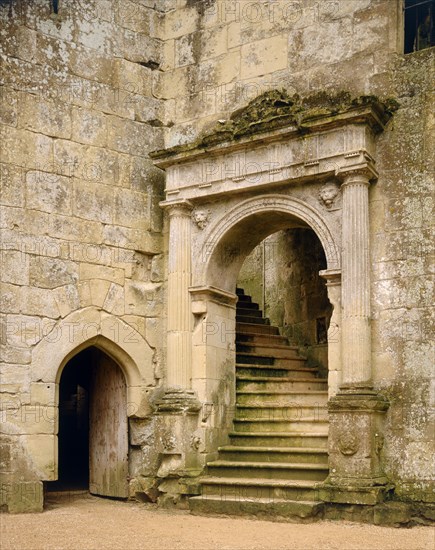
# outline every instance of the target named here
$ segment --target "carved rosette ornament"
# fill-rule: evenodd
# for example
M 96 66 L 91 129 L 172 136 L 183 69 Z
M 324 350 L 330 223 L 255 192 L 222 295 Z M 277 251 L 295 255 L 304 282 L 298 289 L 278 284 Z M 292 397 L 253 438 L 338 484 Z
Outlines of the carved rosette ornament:
M 350 456 L 355 455 L 359 448 L 359 443 L 358 436 L 352 433 L 347 433 L 341 435 L 338 440 L 338 447 L 341 453 L 346 456 Z

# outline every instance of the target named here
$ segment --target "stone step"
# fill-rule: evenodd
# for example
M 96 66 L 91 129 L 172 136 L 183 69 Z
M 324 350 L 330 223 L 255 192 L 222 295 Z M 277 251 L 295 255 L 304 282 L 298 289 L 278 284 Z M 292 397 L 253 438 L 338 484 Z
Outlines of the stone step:
M 207 463 L 207 474 L 212 477 L 239 478 L 256 478 L 260 477 L 264 479 L 280 479 L 322 481 L 327 478 L 328 468 L 328 464 L 296 463 L 244 462 L 220 460 Z
M 236 380 L 236 384 L 237 392 L 259 392 L 260 394 L 263 392 L 279 390 L 284 392 L 289 391 L 327 391 L 327 379 L 306 378 L 292 379 L 287 377 L 253 376 L 244 376 L 237 373 Z
M 244 432 L 234 431 L 229 434 L 231 444 L 235 446 L 284 447 L 317 448 L 323 448 L 326 450 L 328 446 L 328 433 L 315 433 L 317 432 L 305 433 L 277 432 L 265 432 L 261 433 L 244 431 Z
M 238 311 L 236 311 L 236 323 L 243 323 L 261 325 L 265 325 L 270 326 L 270 322 L 268 318 L 260 317 L 250 314 L 252 315 L 240 315 Z
M 202 515 L 202 514 L 255 516 L 255 518 L 261 518 L 273 520 L 284 520 L 288 522 L 307 523 L 311 523 L 322 519 L 324 510 L 324 504 L 320 502 L 296 500 L 293 501 L 284 499 L 267 497 L 263 498 L 250 497 L 213 495 L 202 495 L 189 498 L 189 504 L 190 510 L 193 515 Z
M 273 365 L 276 367 L 280 367 L 288 365 L 290 368 L 294 366 L 297 367 L 303 367 L 306 363 L 306 359 L 296 356 L 291 356 L 291 353 L 286 357 L 279 357 L 277 358 L 270 355 L 262 355 L 254 353 L 245 352 L 241 353 L 236 351 L 236 362 L 241 364 L 242 363 L 247 364 L 245 363 L 260 365 Z
M 287 378 L 306 378 L 311 376 L 314 380 L 318 371 L 305 367 L 297 367 L 292 368 L 288 366 L 286 367 L 279 367 L 272 365 L 242 364 L 236 363 L 236 370 L 237 376 L 256 376 L 265 377 L 269 375 L 274 378 L 286 376 Z
M 237 332 L 237 342 L 244 343 L 248 342 L 260 344 L 268 344 L 272 345 L 272 346 L 276 344 L 281 345 L 287 345 L 289 340 L 285 337 L 278 334 L 260 334 L 262 333 Z
M 201 479 L 202 486 L 202 496 L 219 496 L 223 498 L 229 497 L 250 498 L 267 498 L 271 500 L 277 499 L 296 500 L 318 500 L 318 493 L 321 485 L 318 481 L 310 480 L 280 480 L 260 478 L 239 478 L 241 479 L 218 477 L 206 476 Z
M 245 295 L 245 293 L 244 289 L 240 287 L 236 287 L 236 292 L 237 296 L 241 296 Z
M 286 421 L 293 422 L 306 419 L 321 420 L 328 421 L 328 411 L 326 405 L 303 405 L 295 403 L 289 404 L 264 404 L 260 406 L 256 405 L 236 405 L 235 420 L 246 419 L 260 419 L 270 421 Z
M 251 334 L 256 333 L 270 335 L 279 335 L 279 331 L 278 327 L 270 325 L 262 325 L 254 323 L 242 322 L 236 322 L 236 332 L 237 334 L 246 332 Z
M 252 417 L 250 418 L 235 418 L 233 422 L 235 432 L 253 432 L 260 436 L 264 433 L 275 432 L 283 432 L 301 434 L 305 434 L 311 432 L 321 433 L 327 435 L 329 425 L 327 419 L 312 417 L 305 417 L 302 419 L 293 420 L 287 419 L 269 419 Z
M 242 309 L 251 310 L 259 310 L 259 304 L 251 301 L 241 301 L 236 304 L 236 310 Z
M 295 346 L 272 344 L 265 344 L 253 342 L 236 342 L 236 353 L 243 353 L 267 357 L 280 358 L 297 358 L 305 360 L 298 352 L 298 348 Z
M 279 388 L 274 391 L 266 390 L 257 390 L 253 391 L 247 390 L 237 390 L 237 405 L 250 405 L 259 407 L 270 404 L 279 405 L 296 405 L 305 406 L 305 405 L 326 407 L 328 399 L 328 392 L 323 390 L 317 391 L 310 390 L 286 391 Z
M 243 308 L 237 307 L 236 313 L 236 317 L 251 317 L 262 318 L 262 311 L 258 309 L 254 308 Z M 254 304 L 249 304 L 252 305 Z
M 252 297 L 247 295 L 239 295 L 238 298 L 237 304 L 235 305 L 239 305 L 247 303 L 252 303 Z
M 328 453 L 326 448 L 298 447 L 273 447 L 243 446 L 228 445 L 219 448 L 219 458 L 228 461 L 268 462 L 305 463 L 328 464 Z

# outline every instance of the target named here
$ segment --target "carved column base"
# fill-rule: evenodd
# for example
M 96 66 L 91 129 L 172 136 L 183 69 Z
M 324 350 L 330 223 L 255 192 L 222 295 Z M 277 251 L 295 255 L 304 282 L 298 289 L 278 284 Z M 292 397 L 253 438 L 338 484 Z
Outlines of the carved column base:
M 155 417 L 156 421 L 155 431 L 157 435 L 153 445 L 153 449 L 156 456 L 156 465 L 155 478 L 160 495 L 159 500 L 160 505 L 173 504 L 182 504 L 188 495 L 197 494 L 199 490 L 196 480 L 201 473 L 205 465 L 201 454 L 204 444 L 204 431 L 200 425 L 200 411 L 202 406 L 193 390 L 178 388 L 168 388 L 160 399 L 156 403 Z
M 201 408 L 201 404 L 198 400 L 194 391 L 188 389 L 168 388 L 161 399 L 156 402 L 156 413 L 189 413 L 196 414 Z
M 381 453 L 384 439 L 383 432 L 384 417 L 389 405 L 387 399 L 366 385 L 354 386 L 349 385 L 340 387 L 340 392 L 330 400 L 328 405 L 330 426 L 329 431 L 329 458 L 330 474 L 324 485 L 325 493 L 324 500 L 332 502 L 371 504 L 378 502 L 388 485 L 388 480 L 383 471 L 381 463 Z

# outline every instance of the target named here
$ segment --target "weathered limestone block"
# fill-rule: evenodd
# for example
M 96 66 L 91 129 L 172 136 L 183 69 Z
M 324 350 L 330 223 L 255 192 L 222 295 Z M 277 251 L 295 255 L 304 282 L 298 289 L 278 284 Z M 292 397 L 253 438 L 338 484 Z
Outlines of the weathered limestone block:
M 120 40 L 120 48 L 121 56 L 130 61 L 136 63 L 150 64 L 151 67 L 160 65 L 161 55 L 160 42 L 146 34 L 125 29 L 126 30 L 121 31 Z
M 1 304 L 2 311 L 6 313 L 14 313 L 18 311 L 26 315 L 38 315 L 54 319 L 58 318 L 60 315 L 54 295 L 47 293 L 46 289 L 41 289 L 33 287 L 20 287 L 4 283 Z
M 103 305 L 103 309 L 108 312 L 114 315 L 124 315 L 125 303 L 124 290 L 123 286 L 113 283 L 110 286 Z
M 48 403 L 53 405 L 58 402 L 59 384 L 44 382 L 31 382 L 30 387 L 30 404 L 33 405 L 44 404 Z
M 155 235 L 141 230 L 132 229 L 125 227 L 114 226 L 106 225 L 103 230 L 104 243 L 122 248 L 137 250 L 147 254 L 157 254 L 161 252 L 162 238 L 160 234 Z
M 3 282 L 7 282 L 18 285 L 25 285 L 29 284 L 29 256 L 18 250 L 1 250 L 1 256 L 2 268 L 0 277 Z M 8 249 L 8 244 L 5 240 L 2 244 Z
M 89 285 L 91 296 L 91 301 L 92 305 L 102 308 L 104 304 L 110 287 L 112 283 L 109 281 L 101 279 L 91 279 Z
M 74 180 L 74 187 L 73 210 L 75 215 L 81 218 L 88 219 L 93 221 L 98 220 L 104 223 L 113 223 L 113 218 L 114 202 L 113 193 L 109 186 L 105 186 L 100 183 L 86 181 Z
M 121 89 L 126 91 L 131 94 L 141 95 L 147 97 L 151 95 L 153 84 L 153 71 L 148 67 L 123 59 L 115 60 L 115 64 L 117 76 L 117 86 Z
M 11 89 L 6 87 L 2 87 L 0 94 L 0 119 L 1 123 L 7 125 L 17 127 L 17 112 L 18 96 L 17 92 Z
M 77 47 L 74 49 L 69 49 L 69 64 L 70 69 L 74 74 L 89 80 L 95 80 L 112 86 L 116 84 L 116 70 L 115 72 L 113 61 L 110 56 L 104 55 L 92 49 Z
M 8 341 L 6 336 L 5 340 L 7 343 L 7 345 L 0 345 L 0 352 L 1 356 L 6 363 L 14 363 L 22 365 L 30 364 L 31 360 L 31 350 L 18 347 L 13 347 Z M 1 329 L 3 332 L 3 327 Z
M 115 268 L 107 266 L 83 262 L 80 265 L 80 281 L 95 279 L 99 279 L 108 282 L 112 282 L 120 285 L 124 285 L 124 270 L 119 268 Z
M 89 260 L 96 261 L 92 252 L 93 246 L 102 242 L 103 227 L 102 223 L 90 220 L 85 220 L 75 217 L 59 216 L 55 214 L 51 214 L 47 221 L 47 232 L 53 239 L 63 239 L 67 241 L 73 239 L 75 242 L 70 246 L 75 247 L 83 247 L 84 254 L 90 254 Z M 58 255 L 57 250 L 59 249 L 55 244 L 54 249 L 55 253 L 51 254 L 56 257 Z
M 162 320 L 158 317 L 154 318 L 150 317 L 146 319 L 146 340 L 151 347 L 154 348 L 161 346 L 163 337 L 163 324 Z
M 129 153 L 135 155 L 143 155 L 143 152 L 156 149 L 163 145 L 163 132 L 161 128 L 152 127 L 139 122 L 123 120 L 113 117 L 108 122 L 108 142 L 109 148 L 122 153 Z
M 0 163 L 0 204 L 15 206 L 24 206 L 24 170 L 20 167 L 9 164 Z
M 3 392 L 14 394 L 28 394 L 30 386 L 30 370 L 28 365 L 9 363 L 2 363 L 0 368 L 1 376 L 1 387 Z
M 151 23 L 154 14 L 154 10 L 130 0 L 127 0 L 121 4 L 119 4 L 115 14 L 115 20 L 119 26 L 129 29 L 136 32 L 149 34 L 150 32 Z
M 27 450 L 31 462 L 36 474 L 40 480 L 46 480 L 48 481 L 57 479 L 58 471 L 57 473 L 58 457 L 57 455 L 58 449 L 57 435 L 52 435 L 40 433 L 36 433 L 34 434 L 21 436 L 21 441 L 24 449 Z
M 77 142 L 102 147 L 106 146 L 107 140 L 107 131 L 106 118 L 105 116 L 94 111 L 82 109 L 74 108 L 72 110 L 72 139 Z
M 2 162 L 23 166 L 29 169 L 39 169 L 42 163 L 52 164 L 53 160 L 53 139 L 42 134 L 22 129 L 18 129 L 8 126 L 2 126 L 0 129 L 0 137 L 3 144 L 2 157 Z M 17 156 L 15 151 L 20 151 L 21 155 Z
M 79 289 L 78 285 L 74 284 L 70 284 L 55 289 L 55 296 L 59 311 L 62 317 L 64 317 L 73 311 L 80 308 L 80 298 Z
M 133 315 L 123 315 L 121 319 L 130 326 L 136 331 L 144 338 L 146 337 L 146 323 L 147 319 L 141 316 Z
M 22 315 L 8 315 L 5 319 L 4 332 L 5 341 L 10 345 L 24 348 L 33 346 L 45 335 L 50 331 L 55 321 L 43 317 Z
M 78 277 L 78 272 L 79 272 L 77 264 L 73 262 L 56 258 L 47 258 L 35 256 L 30 258 L 30 265 L 29 269 L 30 279 L 30 284 L 37 287 L 51 289 L 65 285 L 77 283 Z
M 277 35 L 275 37 L 244 45 L 241 49 L 241 78 L 251 78 L 263 74 L 284 69 L 287 67 L 287 56 L 288 40 L 286 35 Z M 292 50 L 290 58 L 295 54 Z
M 71 110 L 69 106 L 56 101 L 47 101 L 40 96 L 36 96 L 28 94 L 21 94 L 19 105 L 19 113 L 18 122 L 20 127 L 51 136 L 68 139 L 71 137 L 71 131 L 72 127 L 71 120 Z
M 12 403 L 5 403 L 2 412 L 2 422 L 1 433 L 12 435 L 35 434 L 57 434 L 58 430 L 58 412 L 52 401 L 50 406 L 41 403 L 29 404 L 20 404 L 16 406 Z
M 125 311 L 129 314 L 143 315 L 147 317 L 155 317 L 160 314 L 163 305 L 161 293 L 161 284 L 146 282 L 133 281 L 127 280 L 125 287 Z
M 114 212 L 114 224 L 139 229 L 147 230 L 149 227 L 149 221 L 148 216 L 145 216 L 148 210 L 148 198 L 146 193 L 120 189 L 119 191 L 115 191 Z
M 21 513 L 42 512 L 43 508 L 43 485 L 41 481 L 14 481 L 10 482 L 2 482 L 0 494 L 0 510 L 12 513 Z
M 57 174 L 49 173 L 53 166 L 40 164 L 40 170 L 27 172 L 26 177 L 26 184 L 27 198 L 26 203 L 28 208 L 40 210 L 47 212 L 53 212 L 60 214 L 71 215 L 73 188 L 71 179 Z
M 190 7 L 185 7 L 167 13 L 165 17 L 161 19 L 162 25 L 161 35 L 167 40 L 189 34 L 197 30 L 198 26 L 198 20 L 199 16 L 198 11 L 194 6 Z

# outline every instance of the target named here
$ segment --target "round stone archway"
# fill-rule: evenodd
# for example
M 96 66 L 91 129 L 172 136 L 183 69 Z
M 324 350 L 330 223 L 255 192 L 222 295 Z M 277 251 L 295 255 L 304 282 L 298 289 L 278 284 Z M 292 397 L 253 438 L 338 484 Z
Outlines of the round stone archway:
M 269 235 L 279 230 L 291 227 L 309 227 L 316 233 L 324 249 L 328 270 L 339 272 L 340 268 L 340 260 L 339 247 L 328 224 L 311 206 L 292 196 L 273 194 L 264 194 L 243 201 L 222 216 L 204 236 L 204 242 L 200 256 L 204 261 L 200 262 L 197 269 L 193 265 L 193 278 L 198 286 L 213 286 L 229 292 L 234 292 L 235 284 L 239 270 L 244 260 L 253 248 Z

